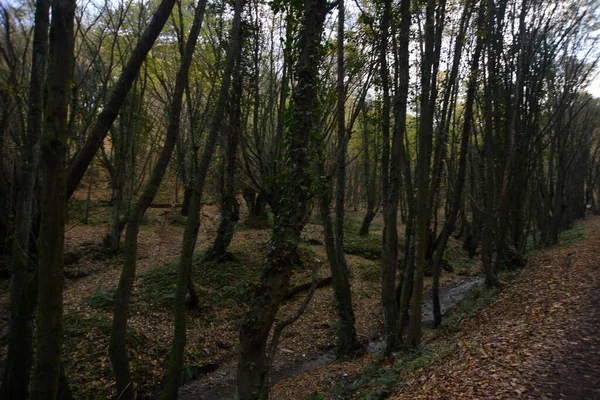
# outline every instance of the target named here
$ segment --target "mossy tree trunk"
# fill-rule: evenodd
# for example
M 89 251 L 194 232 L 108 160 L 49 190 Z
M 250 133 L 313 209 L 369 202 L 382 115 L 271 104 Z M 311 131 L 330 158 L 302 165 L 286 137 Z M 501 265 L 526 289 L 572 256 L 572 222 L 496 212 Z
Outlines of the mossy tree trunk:
M 235 227 L 239 219 L 239 204 L 236 197 L 235 182 L 236 158 L 238 147 L 239 137 L 242 128 L 241 109 L 243 75 L 241 69 L 241 51 L 237 60 L 232 83 L 232 88 L 230 96 L 228 118 L 229 123 L 226 129 L 226 133 L 223 145 L 223 172 L 221 175 L 221 189 L 220 198 L 221 214 L 216 238 L 212 245 L 207 251 L 203 260 L 219 260 L 224 257 L 233 238 Z
M 318 118 L 317 91 L 319 67 L 321 52 L 321 39 L 325 19 L 330 7 L 326 0 L 305 0 L 301 5 L 303 13 L 298 45 L 298 57 L 295 68 L 297 83 L 292 96 L 293 102 L 293 110 L 290 125 L 290 138 L 286 156 L 286 165 L 282 166 L 283 192 L 275 217 L 275 225 L 271 240 L 271 248 L 266 258 L 264 269 L 257 291 L 250 309 L 243 318 L 240 333 L 240 350 L 238 362 L 238 394 L 241 400 L 260 399 L 267 399 L 269 395 L 269 371 L 266 351 L 267 341 L 283 297 L 288 288 L 301 231 L 308 216 L 310 193 L 312 182 L 310 171 L 311 156 L 308 150 L 320 145 L 321 136 L 316 130 Z

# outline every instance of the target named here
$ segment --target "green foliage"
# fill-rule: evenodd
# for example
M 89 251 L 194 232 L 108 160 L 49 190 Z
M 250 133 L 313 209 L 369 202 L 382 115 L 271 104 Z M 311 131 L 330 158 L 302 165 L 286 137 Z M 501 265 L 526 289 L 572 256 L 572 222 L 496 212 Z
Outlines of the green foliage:
M 581 226 L 583 227 L 579 227 L 564 231 L 560 233 L 560 242 L 559 246 L 569 246 L 576 243 L 583 241 L 586 237 L 585 231 L 585 227 Z
M 451 354 L 455 351 L 456 347 L 454 343 L 446 343 L 427 347 L 419 347 L 406 353 L 400 354 L 399 358 L 391 365 L 385 359 L 381 359 L 365 368 L 359 375 L 344 378 L 341 382 L 331 388 L 330 393 L 331 397 L 338 399 L 370 399 L 376 400 L 387 398 L 394 390 L 398 386 L 402 384 L 401 378 L 402 374 L 418 370 L 438 360 Z
M 559 235 L 559 244 L 550 247 L 569 246 L 579 242 L 583 241 L 586 237 L 585 227 L 582 226 L 563 231 Z M 530 257 L 535 255 L 541 248 L 539 242 L 539 233 L 534 233 L 537 237 L 537 247 L 534 247 L 534 239 L 533 235 L 529 235 L 526 240 L 525 249 L 524 253 L 525 257 Z
M 381 256 L 382 238 L 381 234 L 370 234 L 366 236 L 360 236 L 354 232 L 346 232 L 344 239 L 344 253 L 358 255 L 370 260 L 379 260 Z
M 372 282 L 379 282 L 381 278 L 381 271 L 379 263 L 373 262 L 363 262 L 358 265 L 359 274 L 361 278 L 365 281 Z
M 350 218 L 346 218 L 344 221 L 344 252 L 348 254 L 354 254 L 370 260 L 379 260 L 381 257 L 382 241 L 382 237 L 379 231 L 381 230 L 381 226 L 375 223 L 371 223 L 371 232 L 375 232 L 365 236 L 358 236 L 362 222 L 356 219 Z
M 203 260 L 203 251 L 195 255 L 195 264 L 192 269 L 192 279 L 197 290 L 201 309 L 208 310 L 215 306 L 226 306 L 234 310 L 249 303 L 256 287 L 263 267 L 263 258 L 253 258 L 251 254 L 234 251 L 230 257 L 221 262 Z M 139 293 L 143 301 L 157 303 L 162 306 L 171 306 L 175 298 L 178 260 L 174 260 L 161 267 L 150 270 L 141 274 L 142 284 Z M 310 268 L 314 259 L 314 251 L 306 246 L 299 246 L 298 251 L 300 269 Z
M 96 309 L 108 311 L 112 310 L 114 302 L 115 294 L 114 290 L 110 291 L 106 291 L 99 287 L 95 291 L 92 295 L 84 298 L 84 302 L 91 308 Z

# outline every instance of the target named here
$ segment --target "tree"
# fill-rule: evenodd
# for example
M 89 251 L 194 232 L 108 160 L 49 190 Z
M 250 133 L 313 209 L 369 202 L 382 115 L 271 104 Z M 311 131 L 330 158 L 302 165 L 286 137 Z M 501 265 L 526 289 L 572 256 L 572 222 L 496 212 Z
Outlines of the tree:
M 38 308 L 35 364 L 32 397 L 36 399 L 56 399 L 58 395 L 63 328 L 62 323 L 62 310 L 64 232 L 66 216 L 66 164 L 68 129 L 67 125 L 69 97 L 74 61 L 74 42 L 73 33 L 75 0 L 52 0 L 52 20 L 50 28 L 47 81 L 48 91 L 41 144 L 40 168 L 42 181 L 41 204 L 41 218 L 39 236 Z
M 67 176 L 67 198 L 70 198 L 84 175 L 86 170 L 102 143 L 112 124 L 116 118 L 123 103 L 132 86 L 145 59 L 165 24 L 175 3 L 175 0 L 162 0 L 155 12 L 151 22 L 146 28 L 136 46 L 133 50 L 130 58 L 122 71 L 118 81 L 97 120 L 86 142 L 73 158 L 69 166 Z
M 135 397 L 135 389 L 130 377 L 129 362 L 126 347 L 126 335 L 129 306 L 137 260 L 137 239 L 141 220 L 156 194 L 168 166 L 178 136 L 184 92 L 187 85 L 188 75 L 193 56 L 203 19 L 206 5 L 206 1 L 202 0 L 197 5 L 192 26 L 190 31 L 176 79 L 176 85 L 171 105 L 169 111 L 169 121 L 165 142 L 158 160 L 142 194 L 135 205 L 128 219 L 125 241 L 125 251 L 123 267 L 115 298 L 115 307 L 109 349 L 110 357 L 117 383 L 118 398 L 131 399 Z
M 36 294 L 36 263 L 34 253 L 29 250 L 35 247 L 32 241 L 32 223 L 34 192 L 38 171 L 40 152 L 39 148 L 43 122 L 43 90 L 46 71 L 46 63 L 48 44 L 49 12 L 50 0 L 37 0 L 35 13 L 31 76 L 29 83 L 27 130 L 24 144 L 22 174 L 18 183 L 20 188 L 15 218 L 15 227 L 11 266 L 12 279 L 11 284 L 10 327 L 7 357 L 0 392 L 1 398 L 24 399 L 29 398 L 29 378 L 32 364 L 33 324 Z
M 363 346 L 357 341 L 355 326 L 355 320 L 353 308 L 349 275 L 344 255 L 343 245 L 344 225 L 345 219 L 344 212 L 346 193 L 346 157 L 348 137 L 346 128 L 345 113 L 346 88 L 344 82 L 345 75 L 344 62 L 344 26 L 345 14 L 344 1 L 340 0 L 338 4 L 337 70 L 337 136 L 336 163 L 335 167 L 337 178 L 335 210 L 335 226 L 333 226 L 330 215 L 331 185 L 324 185 L 323 192 L 321 196 L 320 209 L 324 227 L 325 244 L 331 272 L 339 324 L 338 337 L 338 356 L 348 356 L 363 350 Z M 319 162 L 321 170 L 318 174 L 325 176 L 322 158 Z
M 241 16 L 245 0 L 236 0 L 228 50 L 219 95 L 212 119 L 209 134 L 194 182 L 193 192 L 191 196 L 189 213 L 185 228 L 181 254 L 177 275 L 177 285 L 176 289 L 174 335 L 172 343 L 166 382 L 161 395 L 161 399 L 177 399 L 181 371 L 186 340 L 186 329 L 185 298 L 190 282 L 190 277 L 194 251 L 198 233 L 201 201 L 209 165 L 215 148 L 217 137 L 221 129 L 235 63 L 241 51 L 240 31 L 241 27 Z
M 283 193 L 277 206 L 270 250 L 265 260 L 264 270 L 250 309 L 243 318 L 240 333 L 240 351 L 238 361 L 238 393 L 241 399 L 268 399 L 269 393 L 268 364 L 266 350 L 267 340 L 283 297 L 288 287 L 300 234 L 308 215 L 308 202 L 313 181 L 309 170 L 311 159 L 310 153 L 319 143 L 320 134 L 316 130 L 316 123 L 319 117 L 317 101 L 317 85 L 321 38 L 325 19 L 330 7 L 325 0 L 307 0 L 300 4 L 302 13 L 301 28 L 297 48 L 298 54 L 294 70 L 297 82 L 293 92 L 293 106 L 290 124 L 289 145 L 280 178 Z

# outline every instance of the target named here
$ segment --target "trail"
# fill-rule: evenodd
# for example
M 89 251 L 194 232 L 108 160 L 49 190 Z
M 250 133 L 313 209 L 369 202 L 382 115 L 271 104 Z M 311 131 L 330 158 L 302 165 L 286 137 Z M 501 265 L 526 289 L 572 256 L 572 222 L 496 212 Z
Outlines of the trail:
M 584 240 L 542 251 L 530 261 L 531 267 L 524 270 L 517 281 L 505 287 L 493 303 L 466 323 L 462 331 L 456 336 L 457 350 L 447 357 L 421 370 L 400 378 L 403 382 L 391 399 L 482 399 L 600 399 L 600 238 L 600 218 L 596 217 L 583 222 L 586 236 Z

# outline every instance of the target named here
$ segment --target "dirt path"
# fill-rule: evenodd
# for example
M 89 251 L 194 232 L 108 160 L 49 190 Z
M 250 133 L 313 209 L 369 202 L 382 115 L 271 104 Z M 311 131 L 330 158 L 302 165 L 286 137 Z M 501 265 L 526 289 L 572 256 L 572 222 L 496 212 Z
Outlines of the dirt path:
M 600 217 L 584 221 L 585 239 L 576 243 L 564 245 L 541 252 L 531 260 L 532 267 L 524 270 L 516 282 L 504 288 L 493 303 L 465 324 L 464 328 L 456 337 L 457 350 L 434 364 L 403 377 L 404 383 L 391 398 L 396 399 L 476 399 L 600 399 L 600 238 Z
M 545 397 L 553 399 L 600 399 L 600 285 L 596 279 L 596 286 L 592 291 L 588 304 L 576 313 L 576 317 L 569 328 L 568 343 L 563 347 L 557 347 L 551 350 L 542 360 L 543 364 L 539 366 L 538 375 L 539 379 L 531 393 L 536 397 Z

